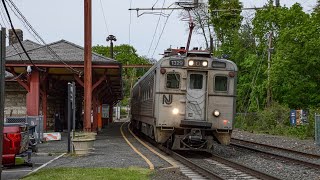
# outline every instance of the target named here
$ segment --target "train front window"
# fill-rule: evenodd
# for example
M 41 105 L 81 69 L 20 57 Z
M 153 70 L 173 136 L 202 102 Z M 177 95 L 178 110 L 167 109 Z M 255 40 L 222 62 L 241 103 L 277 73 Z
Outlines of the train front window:
M 226 92 L 227 91 L 228 77 L 224 76 L 216 76 L 215 79 L 215 91 L 224 92 Z
M 176 73 L 169 73 L 168 75 L 167 73 L 167 78 L 166 87 L 169 88 L 174 89 L 178 89 L 180 84 L 180 74 Z
M 190 80 L 189 84 L 190 82 L 189 87 L 191 89 L 202 89 L 203 83 L 203 75 L 199 74 L 190 74 Z

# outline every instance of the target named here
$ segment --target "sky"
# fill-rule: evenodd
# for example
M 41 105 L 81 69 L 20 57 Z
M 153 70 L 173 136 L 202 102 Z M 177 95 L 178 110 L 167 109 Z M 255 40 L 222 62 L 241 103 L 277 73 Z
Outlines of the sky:
M 159 59 L 162 52 L 171 46 L 172 48 L 186 46 L 188 31 L 187 33 L 188 21 L 182 21 L 179 15 L 182 11 L 178 10 L 173 11 L 169 18 L 161 16 L 152 14 L 147 14 L 137 17 L 137 12 L 127 10 L 130 8 L 137 8 L 166 7 L 179 0 L 92 0 L 92 45 L 109 45 L 106 41 L 106 37 L 111 34 L 116 36 L 117 40 L 114 45 L 129 44 L 136 48 L 138 55 Z M 12 0 L 30 23 L 47 44 L 64 39 L 84 47 L 84 0 Z M 280 0 L 281 5 L 289 7 L 296 2 L 301 3 L 306 12 L 311 12 L 316 3 L 316 0 Z M 24 39 L 28 39 L 37 42 L 35 39 L 21 23 L 19 19 L 10 11 L 15 28 L 24 30 Z M 240 0 L 245 7 L 259 7 L 265 5 L 268 0 Z M 192 39 L 190 47 L 204 47 L 204 39 L 199 35 L 194 35 Z M 9 24 L 0 17 L 0 24 L 9 29 Z M 1 5 L 0 11 L 2 16 L 4 16 L 4 11 Z M 171 10 L 163 13 L 171 14 Z M 247 14 L 254 13 L 254 11 L 245 13 Z M 159 24 L 156 30 L 156 28 L 159 19 Z

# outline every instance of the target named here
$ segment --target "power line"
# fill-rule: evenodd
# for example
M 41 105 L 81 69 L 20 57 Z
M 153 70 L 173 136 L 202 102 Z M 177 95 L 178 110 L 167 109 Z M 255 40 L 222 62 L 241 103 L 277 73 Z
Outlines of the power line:
M 173 12 L 174 11 L 173 9 L 167 18 L 164 25 L 160 35 L 157 43 L 152 55 L 152 59 L 153 58 L 156 50 L 160 41 L 162 36 L 167 23 L 169 18 Z
M 108 34 L 110 34 L 109 31 L 108 24 L 107 26 L 107 21 L 104 11 L 103 5 L 101 0 L 100 0 L 100 4 L 103 15 L 106 28 Z
M 50 54 L 65 65 L 72 71 L 70 72 L 74 72 L 80 75 L 84 74 L 83 73 L 82 71 L 77 70 L 73 68 L 65 62 L 62 59 L 50 46 L 49 47 L 40 35 L 39 35 L 28 21 L 18 8 L 12 1 L 13 0 L 6 0 L 9 1 L 15 10 L 14 11 L 10 5 L 9 3 L 9 6 L 15 14 L 20 20 L 24 25 L 26 28 L 35 39 L 40 43 L 44 44 L 44 45 Z M 20 17 L 15 13 L 15 11 L 20 15 Z
M 17 34 L 12 22 L 9 12 L 6 5 L 5 0 L 2 0 L 3 5 L 5 9 L 7 15 L 12 29 L 19 42 L 19 43 L 27 57 L 29 61 L 38 71 L 42 71 L 45 72 L 45 70 L 38 67 L 37 67 L 31 59 L 28 53 L 22 43 L 20 39 Z
M 2 6 L 0 6 L 1 10 L 1 11 L 0 15 L 3 22 L 5 24 L 6 21 L 9 25 L 10 24 L 6 17 L 5 18 L 5 14 L 4 17 L 2 16 L 3 10 Z M 24 59 L 22 57 L 20 52 L 19 54 L 19 52 L 15 46 L 13 44 L 12 46 L 15 51 L 19 56 L 22 61 Z M 0 23 L 1 26 L 5 27 L 7 26 L 3 25 Z M 8 38 L 7 34 L 6 33 L 6 38 Z
M 148 50 L 147 56 L 149 56 L 149 53 L 151 49 L 153 42 L 155 38 L 156 33 L 158 28 L 161 17 L 161 15 L 159 15 L 158 21 L 155 29 L 153 37 Z M 165 1 L 165 0 L 163 2 L 162 8 L 164 7 Z M 157 1 L 154 5 L 159 1 L 157 0 Z M 161 11 L 160 13 L 162 13 L 162 9 Z
M 152 7 L 152 8 L 157 4 L 159 0 L 156 0 L 156 1 Z

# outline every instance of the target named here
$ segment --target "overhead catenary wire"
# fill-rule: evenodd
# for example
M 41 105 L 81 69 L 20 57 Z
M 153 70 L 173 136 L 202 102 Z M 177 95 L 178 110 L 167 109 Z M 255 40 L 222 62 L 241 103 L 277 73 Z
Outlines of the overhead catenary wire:
M 30 33 L 39 43 L 44 45 L 50 54 L 59 61 L 66 65 L 68 69 L 72 72 L 77 73 L 80 77 L 83 73 L 84 72 L 75 69 L 69 65 L 64 61 L 62 59 L 44 40 L 43 39 L 36 31 L 25 17 L 18 8 L 13 2 L 12 0 L 5 0 L 8 2 L 9 6 L 14 13 L 19 18 L 26 28 Z M 19 15 L 19 16 L 15 13 L 16 11 Z M 12 7 L 10 5 L 11 3 Z
M 6 21 L 8 25 L 9 24 L 10 24 L 7 18 L 5 18 L 5 14 L 3 18 L 2 12 L 3 13 L 4 13 L 3 10 L 2 6 L 0 6 L 1 11 L 0 15 L 3 22 L 5 24 Z M 23 59 L 21 55 L 21 52 L 20 54 L 18 50 L 13 44 L 12 46 L 13 48 L 20 58 L 20 60 L 24 60 Z M 0 22 L 0 24 L 2 27 L 6 27 L 4 24 L 3 26 Z M 8 38 L 7 34 L 6 33 L 6 38 Z
M 29 55 L 22 43 L 16 32 L 16 31 L 14 27 L 11 19 L 10 14 L 6 5 L 5 0 L 2 0 L 2 3 L 4 7 L 10 23 L 10 25 L 14 33 L 17 38 L 20 45 L 27 57 L 30 63 L 39 71 L 45 72 L 47 70 L 37 67 L 32 60 Z
M 152 8 L 157 4 L 159 0 L 155 0 L 157 1 L 153 4 Z
M 158 29 L 159 24 L 161 17 L 161 16 L 160 14 L 155 28 L 153 37 L 148 50 L 147 57 L 148 57 L 152 46 L 156 35 L 156 33 Z M 165 0 L 163 2 L 162 8 L 163 8 L 165 4 Z M 162 11 L 162 9 L 160 13 L 161 15 Z M 158 1 L 154 4 L 155 5 Z
M 107 21 L 104 10 L 102 0 L 100 0 L 100 5 L 104 19 L 104 21 L 107 33 L 110 34 L 108 26 Z
M 172 10 L 166 20 L 160 35 L 155 48 L 152 55 L 152 59 L 154 57 L 155 51 L 156 51 L 158 46 L 161 39 L 166 26 L 169 19 L 174 10 Z

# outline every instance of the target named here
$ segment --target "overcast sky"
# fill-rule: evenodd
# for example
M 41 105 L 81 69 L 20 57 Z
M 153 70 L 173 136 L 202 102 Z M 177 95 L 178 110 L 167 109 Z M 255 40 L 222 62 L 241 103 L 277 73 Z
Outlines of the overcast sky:
M 117 37 L 116 45 L 129 43 L 137 49 L 139 55 L 144 55 L 149 57 L 160 58 L 159 54 L 169 47 L 178 47 L 186 45 L 187 37 L 187 22 L 183 21 L 179 17 L 180 10 L 174 11 L 169 18 L 161 38 L 159 37 L 166 21 L 166 17 L 161 17 L 156 33 L 155 30 L 159 17 L 160 16 L 148 14 L 138 17 L 135 11 L 128 11 L 131 2 L 131 8 L 151 8 L 155 3 L 155 7 L 162 7 L 164 0 L 92 0 L 93 8 L 92 45 L 107 45 L 106 38 L 110 33 Z M 84 0 L 13 0 L 20 10 L 35 29 L 47 43 L 49 43 L 64 39 L 79 45 L 83 47 L 84 41 L 84 25 L 83 18 Z M 316 0 L 299 0 L 295 1 L 289 0 L 280 0 L 281 4 L 289 7 L 297 1 L 302 4 L 306 12 L 310 12 L 316 3 Z M 11 13 L 15 27 L 24 30 L 24 39 L 29 39 L 35 41 L 32 35 L 25 29 L 17 18 Z M 259 7 L 265 4 L 268 0 L 241 0 L 245 7 Z M 202 37 L 196 35 L 192 38 L 191 47 L 199 47 L 204 45 Z M 166 0 L 164 7 L 166 7 L 178 0 Z M 9 27 L 8 23 L 3 21 L 3 17 L 0 20 L 2 26 Z M 150 44 L 155 33 L 154 44 Z M 1 6 L 1 15 L 3 16 L 4 12 Z M 131 27 L 131 33 L 129 33 L 129 27 Z M 159 43 L 156 49 L 156 46 L 159 39 Z

